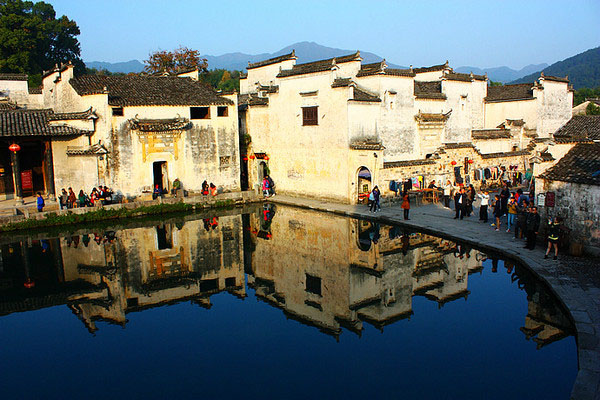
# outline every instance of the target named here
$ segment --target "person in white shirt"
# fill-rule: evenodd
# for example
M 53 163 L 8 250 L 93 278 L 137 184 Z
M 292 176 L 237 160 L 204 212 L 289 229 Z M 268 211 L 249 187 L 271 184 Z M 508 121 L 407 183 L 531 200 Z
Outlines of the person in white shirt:
M 485 223 L 489 222 L 488 221 L 488 210 L 487 212 L 489 201 L 489 195 L 487 191 L 482 192 L 484 193 L 479 193 L 478 192 L 477 197 L 481 199 L 481 202 L 479 212 L 479 220 L 484 222 Z

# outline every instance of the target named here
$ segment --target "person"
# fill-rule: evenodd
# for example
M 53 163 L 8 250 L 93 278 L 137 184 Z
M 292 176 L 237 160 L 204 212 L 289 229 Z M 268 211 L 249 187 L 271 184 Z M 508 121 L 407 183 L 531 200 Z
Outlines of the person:
M 177 177 L 173 182 L 171 192 L 171 194 L 177 197 L 177 193 L 178 191 L 181 187 L 181 183 L 179 179 Z
M 85 207 L 86 205 L 86 196 L 82 189 L 79 193 L 78 195 L 78 199 L 77 201 L 78 203 L 78 207 Z
M 408 192 L 404 192 L 403 195 L 403 200 L 401 206 L 401 207 L 404 211 L 404 220 L 409 220 L 410 202 Z
M 68 194 L 66 190 L 63 188 L 62 187 L 61 193 L 59 197 L 60 209 L 66 209 L 67 207 L 68 198 Z
M 203 195 L 208 195 L 209 193 L 209 186 L 207 181 L 205 179 L 202 184 L 202 188 L 201 193 Z
M 508 187 L 508 183 L 505 182 L 504 185 L 503 189 L 500 193 L 502 215 L 507 214 L 507 207 L 508 201 L 510 197 L 510 191 Z
M 473 204 L 476 196 L 476 192 L 474 187 L 471 183 L 468 188 L 467 195 L 467 200 L 466 205 L 467 207 L 466 211 L 466 215 L 470 217 L 473 211 Z
M 517 204 L 517 220 L 515 226 L 515 239 L 522 239 L 526 229 L 526 224 L 529 204 L 528 200 L 524 200 L 519 204 Z
M 112 192 L 107 186 L 103 186 L 104 194 L 104 200 L 103 204 L 111 204 L 112 202 L 112 197 L 113 193 Z M 163 192 L 161 189 L 161 197 L 163 193 Z
M 544 259 L 547 259 L 552 247 L 554 247 L 554 253 L 553 260 L 557 260 L 558 250 L 558 244 L 560 236 L 562 218 L 559 216 L 553 220 L 549 218 L 548 227 L 549 232 L 548 237 L 548 246 L 545 253 Z
M 517 229 L 513 227 L 516 225 L 517 209 L 517 203 L 514 196 L 511 196 L 507 205 L 507 212 L 508 210 L 507 219 L 507 228 L 506 232 L 510 232 L 512 226 L 514 230 L 515 229 Z
M 428 188 L 429 189 L 435 189 L 439 188 L 435 185 L 435 182 L 437 181 L 433 180 L 429 183 Z
M 210 186 L 210 192 L 211 196 L 216 196 L 217 194 L 217 188 L 211 181 Z
M 77 198 L 71 187 L 69 187 L 68 190 L 68 208 L 74 208 L 76 204 Z
M 271 196 L 275 196 L 275 184 L 270 175 L 266 175 L 266 179 L 268 180 L 269 186 L 269 192 Z
M 487 191 L 483 191 L 483 193 L 481 194 L 477 194 L 477 197 L 480 198 L 481 202 L 479 210 L 479 220 L 484 222 L 485 223 L 489 222 L 488 221 L 488 213 L 489 195 Z
M 266 197 L 264 198 L 269 197 L 269 183 L 267 178 L 266 175 L 263 179 L 262 186 L 263 196 Z
M 453 188 L 450 180 L 448 180 L 443 190 L 444 202 L 444 206 L 449 209 L 450 207 L 450 196 L 451 198 Z
M 153 200 L 157 199 L 162 194 L 158 184 L 156 184 L 154 189 L 153 192 L 153 197 L 152 195 Z
M 380 200 L 381 194 L 379 189 L 376 185 L 374 189 L 375 193 L 375 210 L 376 212 L 381 210 L 380 204 Z
M 99 194 L 98 190 L 94 187 L 91 192 L 90 197 L 90 199 L 92 206 L 96 206 L 99 199 Z
M 463 219 L 464 215 L 464 210 L 466 199 L 466 197 L 465 192 L 463 187 L 462 187 L 457 191 L 456 191 L 454 196 L 455 206 L 455 215 L 454 219 L 458 219 L 460 217 L 461 221 Z
M 41 192 L 37 192 L 37 206 L 38 212 L 42 212 L 45 205 L 45 202 L 41 194 Z
M 373 212 L 374 203 L 375 197 L 374 197 L 375 195 L 373 191 L 374 190 L 371 190 L 368 195 L 368 206 L 369 212 Z
M 495 226 L 495 230 L 499 232 L 501 223 L 500 218 L 503 216 L 502 205 L 501 199 L 499 195 L 495 195 L 495 200 L 493 206 L 493 214 L 495 218 L 495 224 L 490 225 Z
M 540 225 L 541 218 L 537 211 L 537 206 L 532 206 L 529 213 L 527 217 L 526 232 L 527 241 L 525 248 L 532 250 L 535 248 L 535 244 Z

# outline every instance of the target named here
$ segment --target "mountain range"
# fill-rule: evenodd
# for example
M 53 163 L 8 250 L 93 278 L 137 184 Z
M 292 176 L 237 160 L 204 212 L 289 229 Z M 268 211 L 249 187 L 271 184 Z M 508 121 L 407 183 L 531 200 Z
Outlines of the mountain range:
M 468 66 L 464 66 L 453 68 L 458 72 L 480 74 L 487 73 L 490 80 L 503 83 L 524 81 L 533 82 L 542 70 L 549 75 L 557 75 L 562 76 L 569 75 L 576 89 L 580 87 L 593 87 L 600 86 L 600 82 L 594 86 L 587 86 L 600 80 L 600 48 L 596 48 L 552 65 L 544 64 L 533 64 L 517 70 L 505 66 L 497 67 L 483 68 Z M 356 51 L 329 47 L 320 45 L 314 42 L 305 42 L 289 45 L 274 53 L 248 54 L 238 52 L 224 54 L 219 56 L 205 55 L 210 69 L 244 70 L 250 62 L 255 62 L 286 54 L 295 49 L 298 58 L 297 63 L 304 63 L 352 53 Z M 113 63 L 94 61 L 85 63 L 88 68 L 104 69 L 113 72 L 141 72 L 145 65 L 136 59 L 132 61 Z M 373 53 L 361 51 L 362 63 L 371 63 L 381 61 L 382 57 Z M 386 60 L 389 68 L 406 68 L 406 66 L 397 65 Z M 577 76 L 579 72 L 584 72 L 592 78 L 581 78 Z M 586 63 L 583 68 L 579 63 Z M 595 62 L 594 66 L 588 65 Z M 562 71 L 573 71 L 564 73 Z
M 563 77 L 568 76 L 571 83 L 575 89 L 588 88 L 595 88 L 600 87 L 600 47 L 597 47 L 555 63 L 541 70 L 544 74 L 554 76 Z M 532 82 L 539 77 L 540 71 L 533 74 L 527 75 L 510 83 L 525 83 Z

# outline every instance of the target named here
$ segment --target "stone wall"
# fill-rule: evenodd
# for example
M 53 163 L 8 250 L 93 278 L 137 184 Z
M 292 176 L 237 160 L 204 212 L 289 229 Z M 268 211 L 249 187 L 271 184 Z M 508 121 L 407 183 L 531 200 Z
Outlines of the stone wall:
M 584 244 L 590 253 L 600 254 L 600 186 L 592 185 L 586 185 L 557 181 L 551 181 L 539 178 L 537 186 L 537 193 L 555 192 L 555 207 L 540 207 L 539 210 L 544 222 L 550 216 L 560 216 L 564 219 L 564 224 L 571 229 L 571 240 Z

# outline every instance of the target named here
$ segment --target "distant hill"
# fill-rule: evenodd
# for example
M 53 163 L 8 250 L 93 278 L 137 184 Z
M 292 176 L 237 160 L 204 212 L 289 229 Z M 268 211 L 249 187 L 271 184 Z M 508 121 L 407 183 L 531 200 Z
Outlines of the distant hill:
M 557 76 L 561 77 L 568 76 L 571 83 L 575 89 L 600 87 L 600 46 L 553 64 L 539 71 L 509 83 L 526 83 L 535 81 L 540 75 L 542 71 L 547 75 Z
M 542 64 L 531 64 L 519 70 L 515 70 L 505 66 L 500 67 L 482 68 L 467 66 L 459 67 L 453 69 L 457 72 L 466 73 L 474 72 L 472 73 L 482 75 L 487 73 L 490 80 L 496 82 L 506 83 L 520 78 L 521 77 L 546 68 L 549 64 L 544 63 Z
M 273 53 L 265 53 L 253 55 L 242 53 L 229 53 L 219 56 L 204 55 L 203 57 L 207 58 L 210 70 L 211 69 L 245 70 L 249 62 L 255 62 L 275 57 L 295 51 L 298 58 L 297 63 L 305 63 L 354 53 L 357 49 L 352 50 L 333 48 L 320 45 L 314 42 L 309 42 L 305 41 L 293 44 Z M 378 55 L 365 51 L 361 51 L 361 55 L 364 63 L 371 63 L 381 61 L 383 58 Z M 386 61 L 390 68 L 404 68 L 400 66 Z
M 132 72 L 137 73 L 142 71 L 144 67 L 144 64 L 137 60 L 129 60 L 131 61 L 114 63 L 95 61 L 85 63 L 87 68 L 94 68 L 98 70 L 106 70 L 112 72 L 128 73 Z

